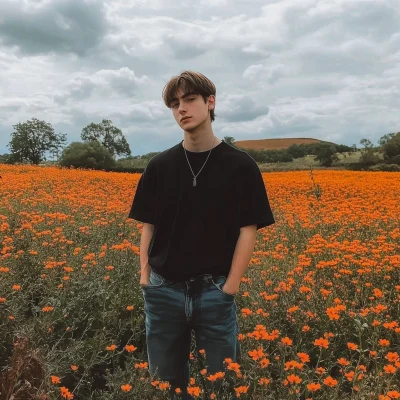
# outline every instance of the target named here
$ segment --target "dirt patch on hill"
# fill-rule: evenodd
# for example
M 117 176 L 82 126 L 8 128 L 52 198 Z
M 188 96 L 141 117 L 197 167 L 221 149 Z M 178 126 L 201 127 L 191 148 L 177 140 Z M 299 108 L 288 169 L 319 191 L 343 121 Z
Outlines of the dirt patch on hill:
M 266 139 L 250 140 L 246 140 L 238 141 L 234 142 L 235 146 L 242 148 L 252 149 L 259 150 L 273 150 L 284 149 L 294 144 L 312 144 L 322 142 L 321 140 L 309 138 L 281 138 L 279 139 Z

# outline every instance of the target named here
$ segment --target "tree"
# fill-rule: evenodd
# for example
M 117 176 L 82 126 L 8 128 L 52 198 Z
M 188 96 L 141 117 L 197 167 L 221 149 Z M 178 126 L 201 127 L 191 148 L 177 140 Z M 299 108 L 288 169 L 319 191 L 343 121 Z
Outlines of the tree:
M 120 129 L 112 125 L 112 121 L 110 120 L 103 119 L 101 123 L 98 124 L 92 123 L 83 128 L 81 135 L 81 139 L 85 142 L 97 141 L 103 146 L 109 150 L 113 157 L 116 155 L 131 155 L 131 151 L 129 145 L 126 140 L 125 137 Z
M 234 137 L 229 136 L 225 136 L 223 139 L 223 141 L 230 145 L 234 147 L 237 147 L 234 145 L 235 141 Z
M 296 144 L 293 144 L 286 149 L 287 153 L 289 154 L 295 159 L 304 157 L 307 153 L 306 149 Z
M 397 156 L 400 155 L 400 132 L 399 132 L 395 134 L 386 142 L 383 147 L 384 159 L 388 160 Z
M 315 148 L 316 156 L 314 159 L 315 161 L 319 161 L 322 166 L 330 167 L 331 166 L 333 162 L 335 162 L 339 161 L 339 159 L 336 154 L 336 147 L 333 145 L 326 143 L 318 143 Z
M 379 139 L 378 143 L 381 148 L 385 146 L 386 143 L 396 135 L 396 133 L 389 133 L 384 135 Z
M 9 164 L 10 162 L 11 156 L 12 155 L 4 153 L 6 154 L 4 154 L 0 155 L 0 164 Z
M 375 154 L 375 148 L 371 141 L 368 139 L 366 139 L 365 138 L 360 140 L 360 144 L 364 146 L 364 149 L 361 149 L 361 153 L 360 162 L 366 165 L 371 165 L 375 164 L 379 162 L 379 158 Z
M 56 134 L 51 124 L 39 120 L 33 117 L 32 120 L 13 125 L 15 131 L 11 135 L 12 138 L 8 146 L 11 151 L 11 159 L 15 162 L 22 162 L 27 161 L 36 165 L 46 159 L 45 154 L 46 151 L 53 151 L 63 147 L 66 141 L 66 134 Z
M 103 169 L 113 167 L 116 163 L 112 155 L 107 148 L 103 146 L 97 141 L 90 142 L 73 142 L 63 150 L 59 163 L 61 166 L 68 167 L 82 168 Z

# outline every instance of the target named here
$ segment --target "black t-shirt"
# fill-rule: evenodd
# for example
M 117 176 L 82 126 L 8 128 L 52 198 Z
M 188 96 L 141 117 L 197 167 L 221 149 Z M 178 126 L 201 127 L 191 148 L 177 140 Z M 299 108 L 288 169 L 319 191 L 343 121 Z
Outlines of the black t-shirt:
M 148 250 L 148 263 L 155 272 L 167 279 L 175 281 L 183 281 L 202 274 L 208 274 L 228 276 L 241 227 L 256 224 L 259 229 L 275 223 L 268 199 L 266 190 L 260 170 L 253 158 L 244 151 L 237 149 L 223 141 L 213 148 L 207 161 L 196 180 L 196 186 L 193 186 L 193 173 L 197 175 L 210 152 L 196 152 L 186 151 L 192 172 L 187 161 L 182 142 L 154 156 L 148 163 L 139 181 L 128 218 L 154 225 L 154 232 Z

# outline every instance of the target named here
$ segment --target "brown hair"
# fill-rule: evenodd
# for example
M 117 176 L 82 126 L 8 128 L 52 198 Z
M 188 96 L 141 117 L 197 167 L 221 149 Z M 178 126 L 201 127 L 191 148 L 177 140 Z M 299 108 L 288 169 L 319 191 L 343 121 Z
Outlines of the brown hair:
M 171 108 L 171 104 L 174 99 L 176 99 L 178 89 L 182 90 L 184 94 L 199 94 L 202 96 L 205 103 L 210 95 L 216 95 L 216 87 L 207 77 L 200 73 L 188 70 L 183 72 L 178 76 L 172 77 L 168 83 L 164 87 L 162 95 L 165 105 L 169 108 Z M 213 108 L 210 112 L 211 123 L 215 120 L 215 111 Z

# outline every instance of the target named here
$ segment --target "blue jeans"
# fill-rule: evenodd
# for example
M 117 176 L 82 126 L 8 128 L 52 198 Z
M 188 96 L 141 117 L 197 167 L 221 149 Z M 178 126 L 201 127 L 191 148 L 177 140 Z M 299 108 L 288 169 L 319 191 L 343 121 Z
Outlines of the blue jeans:
M 142 286 L 144 301 L 146 336 L 149 367 L 149 372 L 164 381 L 168 381 L 171 386 L 171 399 L 175 399 L 174 394 L 176 387 L 181 388 L 184 399 L 192 399 L 185 390 L 189 384 L 189 360 L 192 330 L 194 331 L 197 350 L 205 349 L 207 375 L 225 370 L 224 362 L 225 358 L 230 358 L 235 362 L 239 362 L 240 356 L 240 346 L 237 337 L 239 330 L 236 312 L 235 296 L 223 292 L 221 288 L 226 281 L 226 277 L 207 274 L 182 282 L 174 282 L 168 280 L 151 270 L 149 285 Z

